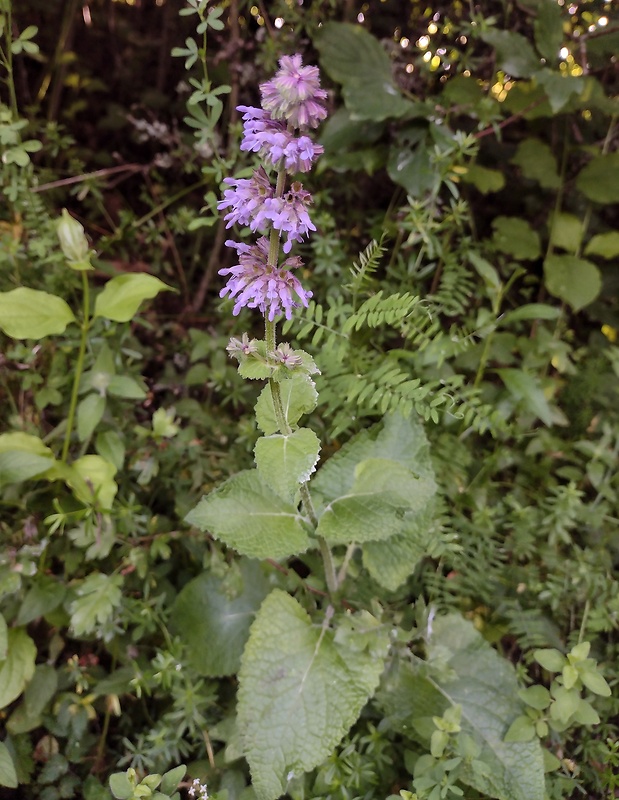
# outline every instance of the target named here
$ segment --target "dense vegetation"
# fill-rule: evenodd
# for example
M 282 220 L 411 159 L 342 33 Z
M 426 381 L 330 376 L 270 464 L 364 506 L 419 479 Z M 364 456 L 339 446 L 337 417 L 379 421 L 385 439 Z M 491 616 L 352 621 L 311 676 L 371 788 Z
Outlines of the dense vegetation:
M 484 2 L 217 0 L 0 0 L 0 798 L 77 799 L 207 797 L 228 800 L 276 799 L 382 800 L 614 798 L 619 788 L 619 504 L 618 101 L 619 20 L 603 0 L 490 0 Z M 226 230 L 223 179 L 248 180 L 265 157 L 247 150 L 239 105 L 256 106 L 285 53 L 319 68 L 329 116 L 311 135 L 325 149 L 303 180 L 315 229 L 291 250 L 299 281 L 313 294 L 306 307 L 271 321 L 219 294 L 236 256 L 226 239 L 254 243 L 245 224 Z

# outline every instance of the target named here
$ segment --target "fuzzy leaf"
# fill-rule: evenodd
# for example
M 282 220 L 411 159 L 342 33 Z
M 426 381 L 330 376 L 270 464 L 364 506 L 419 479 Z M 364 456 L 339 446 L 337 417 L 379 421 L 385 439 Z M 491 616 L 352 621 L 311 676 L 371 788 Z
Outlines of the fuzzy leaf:
M 320 441 L 314 432 L 307 428 L 300 428 L 288 435 L 274 434 L 258 439 L 255 446 L 255 459 L 259 474 L 265 483 L 283 499 L 293 501 L 300 485 L 308 481 L 318 462 L 320 449 Z
M 186 645 L 190 663 L 199 674 L 215 677 L 235 674 L 239 670 L 241 656 L 249 633 L 250 626 L 260 605 L 268 593 L 269 586 L 257 562 L 243 559 L 239 562 L 240 584 L 234 592 L 224 579 L 210 572 L 203 573 L 185 585 L 172 606 L 170 626 Z
M 542 751 L 538 741 L 516 743 L 505 742 L 504 738 L 511 721 L 521 713 L 521 706 L 517 698 L 518 682 L 512 665 L 489 645 L 471 623 L 454 614 L 435 620 L 427 654 L 431 663 L 434 658 L 447 659 L 446 664 L 450 669 L 449 675 L 435 681 L 451 704 L 462 706 L 462 729 L 474 738 L 482 748 L 477 758 L 489 768 L 482 774 L 467 764 L 464 768 L 464 780 L 479 792 L 499 800 L 544 800 L 544 779 Z
M 407 468 L 395 461 L 380 458 L 362 460 L 355 468 L 355 480 L 349 491 L 328 504 L 319 519 L 316 535 L 322 536 L 332 545 L 384 540 L 401 531 L 405 513 L 423 505 L 429 499 L 426 486 Z
M 316 626 L 298 602 L 277 588 L 265 600 L 251 629 L 239 674 L 238 725 L 242 733 L 245 754 L 251 769 L 253 784 L 258 800 L 274 800 L 285 792 L 289 779 L 312 769 L 324 761 L 358 717 L 364 705 L 378 684 L 388 646 L 388 635 L 378 627 L 357 635 L 350 633 L 337 642 L 332 630 Z
M 132 319 L 143 301 L 155 297 L 160 291 L 174 291 L 170 287 L 154 276 L 144 273 L 129 273 L 119 275 L 109 280 L 96 298 L 95 303 L 94 315 L 119 322 L 126 322 Z
M 0 293 L 0 329 L 10 337 L 18 339 L 40 339 L 50 335 L 63 333 L 69 324 L 76 321 L 73 312 L 63 299 L 53 294 L 24 287 L 20 287 L 10 291 Z
M 204 498 L 185 518 L 188 523 L 210 533 L 242 554 L 254 558 L 280 559 L 303 552 L 310 547 L 309 526 L 292 503 L 282 500 L 263 482 L 256 470 L 247 470 L 234 476 Z
M 290 379 L 279 382 L 282 404 L 287 422 L 293 428 L 302 415 L 309 413 L 316 407 L 318 396 L 314 382 L 307 374 L 296 373 Z M 270 387 L 266 386 L 262 391 L 255 406 L 256 420 L 259 428 L 267 435 L 275 433 L 279 430 L 273 405 L 272 395 Z

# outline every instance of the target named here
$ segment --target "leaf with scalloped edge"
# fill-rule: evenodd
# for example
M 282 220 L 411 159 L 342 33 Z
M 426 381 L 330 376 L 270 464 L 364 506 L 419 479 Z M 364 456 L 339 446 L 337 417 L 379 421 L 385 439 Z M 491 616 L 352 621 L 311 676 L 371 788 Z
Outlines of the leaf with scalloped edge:
M 343 623 L 341 637 L 325 624 L 321 627 L 315 625 L 297 601 L 276 588 L 264 601 L 252 626 L 239 673 L 238 727 L 242 734 L 244 751 L 251 770 L 253 787 L 259 800 L 274 800 L 284 793 L 290 779 L 316 767 L 328 757 L 358 717 L 363 707 L 378 685 L 389 643 L 388 634 L 381 626 L 367 624 L 365 617 L 359 620 L 359 631 Z
M 265 484 L 257 470 L 247 470 L 234 475 L 213 492 L 203 498 L 185 519 L 188 523 L 208 532 L 242 554 L 252 558 L 281 559 L 307 551 L 311 543 L 309 533 L 311 529 L 293 503 L 282 499 Z
M 288 434 L 275 434 L 258 438 L 255 447 L 255 459 L 258 471 L 266 484 L 282 498 L 293 501 L 300 485 L 308 481 L 319 459 L 320 441 L 314 432 L 307 428 L 300 428 Z

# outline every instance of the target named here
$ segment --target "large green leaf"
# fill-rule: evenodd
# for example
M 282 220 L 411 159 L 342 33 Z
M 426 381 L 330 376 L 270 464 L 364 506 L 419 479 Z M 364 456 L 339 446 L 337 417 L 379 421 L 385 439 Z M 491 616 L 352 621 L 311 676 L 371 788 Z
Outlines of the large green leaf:
M 261 477 L 266 484 L 281 497 L 292 502 L 301 484 L 308 481 L 319 459 L 320 441 L 315 433 L 307 428 L 300 428 L 289 434 L 275 434 L 259 438 L 255 446 L 255 461 Z
M 6 658 L 0 664 L 0 709 L 4 708 L 16 699 L 22 692 L 28 682 L 32 677 L 35 669 L 36 646 L 23 628 L 10 628 L 7 633 L 7 641 L 8 645 Z
M 312 492 L 317 498 L 317 507 L 320 512 L 329 502 L 348 493 L 354 484 L 356 467 L 363 460 L 375 458 L 390 459 L 408 468 L 422 481 L 427 484 L 428 490 L 435 491 L 434 474 L 428 456 L 428 444 L 421 422 L 416 415 L 406 418 L 396 413 L 385 416 L 383 422 L 363 431 L 348 442 L 321 467 L 312 481 Z
M 576 180 L 576 187 L 590 199 L 600 204 L 619 203 L 619 151 L 610 154 L 600 155 L 591 160 L 581 171 Z
M 344 627 L 337 635 L 326 624 L 322 627 L 316 626 L 298 602 L 281 590 L 274 590 L 265 600 L 251 629 L 239 672 L 238 725 L 242 733 L 244 749 L 252 774 L 253 787 L 259 800 L 273 800 L 283 794 L 291 777 L 312 769 L 324 761 L 358 717 L 364 705 L 378 684 L 388 646 L 388 635 L 367 615 L 359 619 L 359 628 L 355 629 L 356 618 L 341 621 Z
M 239 670 L 241 656 L 257 611 L 270 588 L 258 562 L 240 559 L 238 573 L 228 574 L 223 578 L 208 572 L 203 573 L 188 583 L 177 597 L 172 607 L 170 623 L 172 631 L 180 636 L 186 645 L 190 663 L 199 674 L 215 677 L 234 674 Z
M 602 285 L 601 276 L 597 267 L 590 261 L 571 255 L 558 255 L 554 254 L 547 257 L 544 262 L 544 274 L 546 287 L 551 294 L 565 301 L 576 311 L 580 310 L 595 300 L 601 291 Z
M 417 127 L 410 127 L 399 134 L 389 150 L 387 169 L 390 178 L 396 183 L 404 187 L 409 195 L 416 198 L 422 196 L 434 188 L 440 180 L 439 174 L 430 157 L 431 149 L 431 140 L 426 125 Z
M 592 255 L 608 259 L 612 259 L 619 255 L 619 231 L 610 231 L 605 233 L 594 235 L 585 248 L 585 255 Z
M 47 705 L 53 697 L 58 687 L 58 674 L 51 664 L 38 664 L 35 669 L 33 677 L 26 687 L 24 694 L 23 701 L 13 713 L 7 723 L 7 728 L 12 735 L 28 732 L 41 725 L 41 715 Z
M 355 469 L 355 480 L 349 491 L 328 504 L 319 518 L 317 532 L 332 545 L 385 540 L 402 530 L 406 512 L 419 510 L 424 506 L 433 492 L 427 484 L 406 467 L 394 460 L 379 458 L 371 458 L 360 462 Z
M 494 29 L 489 29 L 482 34 L 482 39 L 496 49 L 497 66 L 511 77 L 518 78 L 530 77 L 540 66 L 540 60 L 528 40 L 521 34 L 510 31 Z
M 292 503 L 284 500 L 274 493 L 262 480 L 256 470 L 249 470 L 237 474 L 201 500 L 199 504 L 187 515 L 186 521 L 202 530 L 207 531 L 242 554 L 254 558 L 280 559 L 303 552 L 310 546 L 309 525 Z
M 23 287 L 0 293 L 0 329 L 9 336 L 18 339 L 40 339 L 53 334 L 59 334 L 64 332 L 68 324 L 76 321 L 73 312 L 63 299 L 55 295 L 46 292 Z
M 154 276 L 144 273 L 129 273 L 116 276 L 108 281 L 96 298 L 94 312 L 95 316 L 103 317 L 118 322 L 125 322 L 131 320 L 144 300 L 152 298 L 162 291 L 172 291 L 172 289 L 159 279 Z
M 460 705 L 462 734 L 473 738 L 480 750 L 474 761 L 483 763 L 484 769 L 476 769 L 474 763 L 466 762 L 461 779 L 486 797 L 501 800 L 544 800 L 544 777 L 543 754 L 538 740 L 527 742 L 505 742 L 504 737 L 513 721 L 524 712 L 524 707 L 517 694 L 520 688 L 513 666 L 488 644 L 470 622 L 455 614 L 434 619 L 427 629 L 427 664 L 396 662 L 386 675 L 376 698 L 390 728 L 416 740 L 422 739 L 429 746 L 431 733 L 435 728 L 431 717 L 441 717 L 448 708 Z
M 20 606 L 16 621 L 17 625 L 24 626 L 58 607 L 66 597 L 67 588 L 64 583 L 50 576 L 39 574 L 27 592 Z
M 465 766 L 465 781 L 479 791 L 499 800 L 544 800 L 545 790 L 542 750 L 538 741 L 523 743 L 505 743 L 504 736 L 514 718 L 522 713 L 522 706 L 517 696 L 519 686 L 514 669 L 508 660 L 500 656 L 483 638 L 470 622 L 456 615 L 435 619 L 428 645 L 428 660 L 441 660 L 450 671 L 434 682 L 451 704 L 462 706 L 462 729 L 471 735 L 482 748 L 477 758 L 488 768 L 483 772 L 478 772 L 469 765 Z
M 582 219 L 572 214 L 565 212 L 558 212 L 552 214 L 549 221 L 551 246 L 555 248 L 560 248 L 570 252 L 577 252 L 580 248 L 581 243 L 584 231 Z
M 327 22 L 319 27 L 314 35 L 314 43 L 320 54 L 321 66 L 333 80 L 342 84 L 344 101 L 353 119 L 379 121 L 394 117 L 401 117 L 415 111 L 417 105 L 404 98 L 394 83 L 392 77 L 390 60 L 381 43 L 360 25 L 335 22 Z
M 0 485 L 19 482 L 44 474 L 55 462 L 54 455 L 50 448 L 46 446 L 40 438 L 33 435 L 20 432 L 0 433 Z

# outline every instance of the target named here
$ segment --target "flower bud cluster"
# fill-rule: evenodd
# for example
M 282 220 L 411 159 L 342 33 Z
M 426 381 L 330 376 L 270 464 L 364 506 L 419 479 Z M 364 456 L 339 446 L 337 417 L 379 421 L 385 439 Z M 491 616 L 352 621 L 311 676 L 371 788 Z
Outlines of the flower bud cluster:
M 263 234 L 253 246 L 226 240 L 226 245 L 236 250 L 239 263 L 218 272 L 229 277 L 219 296 L 235 298 L 233 314 L 238 314 L 243 307 L 258 308 L 271 322 L 282 313 L 289 319 L 294 308 L 300 305 L 307 307 L 311 292 L 305 290 L 291 271 L 303 265 L 299 257 L 288 257 L 279 265 L 276 243 L 283 237 L 282 249 L 288 256 L 294 242 L 300 242 L 315 228 L 308 213 L 312 198 L 299 181 L 293 181 L 286 192 L 284 175 L 309 171 L 323 149 L 306 134 L 307 129 L 316 127 L 327 115 L 324 103 L 326 92 L 320 88 L 318 68 L 303 65 L 301 55 L 281 57 L 278 71 L 272 80 L 261 85 L 262 109 L 239 105 L 238 110 L 243 113 L 244 133 L 240 149 L 258 154 L 267 169 L 277 170 L 277 183 L 274 187 L 264 167 L 256 170 L 250 179 L 225 179 L 226 189 L 217 208 L 227 211 L 224 218 L 228 228 L 235 224 L 249 226 L 251 231 Z

